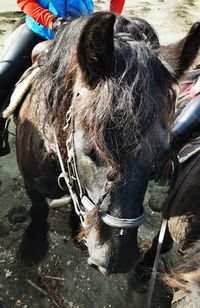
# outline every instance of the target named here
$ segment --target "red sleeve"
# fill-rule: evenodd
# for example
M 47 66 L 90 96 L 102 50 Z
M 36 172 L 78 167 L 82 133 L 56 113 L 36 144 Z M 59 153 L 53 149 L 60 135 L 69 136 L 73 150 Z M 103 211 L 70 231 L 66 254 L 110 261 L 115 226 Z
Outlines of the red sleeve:
M 125 0 L 110 0 L 110 11 L 118 15 L 120 15 L 122 12 L 125 2 Z
M 48 28 L 51 28 L 52 22 L 52 21 L 56 16 L 53 14 L 47 9 L 46 9 L 38 4 L 37 1 L 33 0 L 17 0 L 17 3 L 21 9 L 25 14 L 30 16 L 37 22 Z

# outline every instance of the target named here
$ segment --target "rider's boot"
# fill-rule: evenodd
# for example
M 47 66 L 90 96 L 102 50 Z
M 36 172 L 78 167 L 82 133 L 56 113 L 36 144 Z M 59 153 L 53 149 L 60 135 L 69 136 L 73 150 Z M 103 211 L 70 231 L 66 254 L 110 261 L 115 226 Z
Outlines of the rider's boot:
M 193 99 L 189 102 L 176 119 L 171 129 L 171 147 L 177 149 L 179 149 L 192 138 L 195 134 L 199 134 L 200 132 L 200 94 Z
M 7 98 L 8 94 L 7 91 L 0 91 L 0 101 L 4 102 L 3 106 L 1 106 L 0 123 L 0 156 L 4 156 L 8 154 L 10 151 L 10 146 L 8 140 L 8 134 L 9 136 L 8 129 L 9 122 L 8 120 L 3 118 L 2 115 L 3 110 L 8 106 L 9 101 Z
M 9 122 L 5 119 L 1 117 L 0 120 L 0 156 L 4 156 L 8 154 L 9 152 L 10 154 L 10 146 L 8 140 L 8 126 Z

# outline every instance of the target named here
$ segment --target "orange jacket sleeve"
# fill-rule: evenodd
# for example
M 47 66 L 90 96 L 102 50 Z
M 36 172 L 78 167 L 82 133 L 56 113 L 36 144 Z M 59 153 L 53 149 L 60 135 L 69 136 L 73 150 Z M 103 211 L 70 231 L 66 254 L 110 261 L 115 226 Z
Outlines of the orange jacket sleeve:
M 37 22 L 41 24 L 46 27 L 51 29 L 52 23 L 52 21 L 56 16 L 53 14 L 47 9 L 46 9 L 37 3 L 37 1 L 33 0 L 17 0 L 17 3 L 21 9 L 25 14 L 30 16 Z
M 44 8 L 40 5 L 38 4 L 36 0 L 17 0 L 18 5 L 25 14 L 30 16 L 37 22 L 50 29 L 52 25 L 52 21 L 56 16 L 49 11 L 49 10 Z M 122 11 L 124 6 L 125 0 L 110 0 L 110 11 L 116 13 L 114 14 L 120 15 Z
M 122 12 L 125 2 L 125 0 L 110 0 L 110 11 L 118 15 L 120 15 Z

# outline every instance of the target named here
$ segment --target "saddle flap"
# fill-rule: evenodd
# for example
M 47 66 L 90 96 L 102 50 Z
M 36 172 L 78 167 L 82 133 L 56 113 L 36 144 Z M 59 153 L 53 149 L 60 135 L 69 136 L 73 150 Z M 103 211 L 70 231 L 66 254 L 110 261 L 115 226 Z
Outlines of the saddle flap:
M 40 69 L 38 66 L 34 68 L 32 67 L 26 71 L 20 80 L 16 85 L 10 99 L 10 102 L 8 106 L 4 111 L 2 115 L 4 117 L 2 118 L 7 118 L 11 116 L 14 112 L 24 96 L 30 88 L 32 84 L 33 79 L 36 75 Z
M 199 152 L 200 152 L 200 137 L 198 137 L 193 139 L 185 145 L 184 145 L 180 151 L 177 156 L 179 163 L 183 163 L 193 156 L 194 155 Z

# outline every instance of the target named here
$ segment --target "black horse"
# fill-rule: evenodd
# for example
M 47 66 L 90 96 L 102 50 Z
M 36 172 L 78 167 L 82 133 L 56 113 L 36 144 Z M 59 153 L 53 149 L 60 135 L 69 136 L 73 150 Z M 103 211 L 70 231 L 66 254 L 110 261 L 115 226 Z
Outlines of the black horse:
M 40 69 L 16 117 L 16 139 L 18 164 L 23 177 L 27 193 L 33 205 L 30 210 L 31 222 L 26 231 L 20 246 L 20 255 L 27 264 L 38 263 L 46 254 L 48 247 L 48 216 L 49 208 L 46 198 L 58 198 L 70 192 L 75 206 L 72 210 L 74 221 L 79 215 L 83 228 L 79 237 L 86 239 L 89 253 L 88 263 L 104 274 L 128 271 L 140 261 L 141 254 L 137 242 L 137 229 L 144 220 L 143 201 L 152 168 L 160 153 L 165 150 L 168 143 L 168 127 L 173 114 L 176 95 L 174 87 L 183 73 L 189 66 L 197 54 L 200 43 L 200 25 L 196 22 L 183 40 L 168 46 L 160 46 L 156 33 L 147 22 L 139 18 L 126 18 L 103 12 L 88 16 L 84 16 L 69 22 L 61 28 L 47 54 L 42 54 L 38 61 Z M 63 191 L 56 181 L 61 173 L 60 183 L 67 190 Z M 60 152 L 60 165 L 58 158 Z

